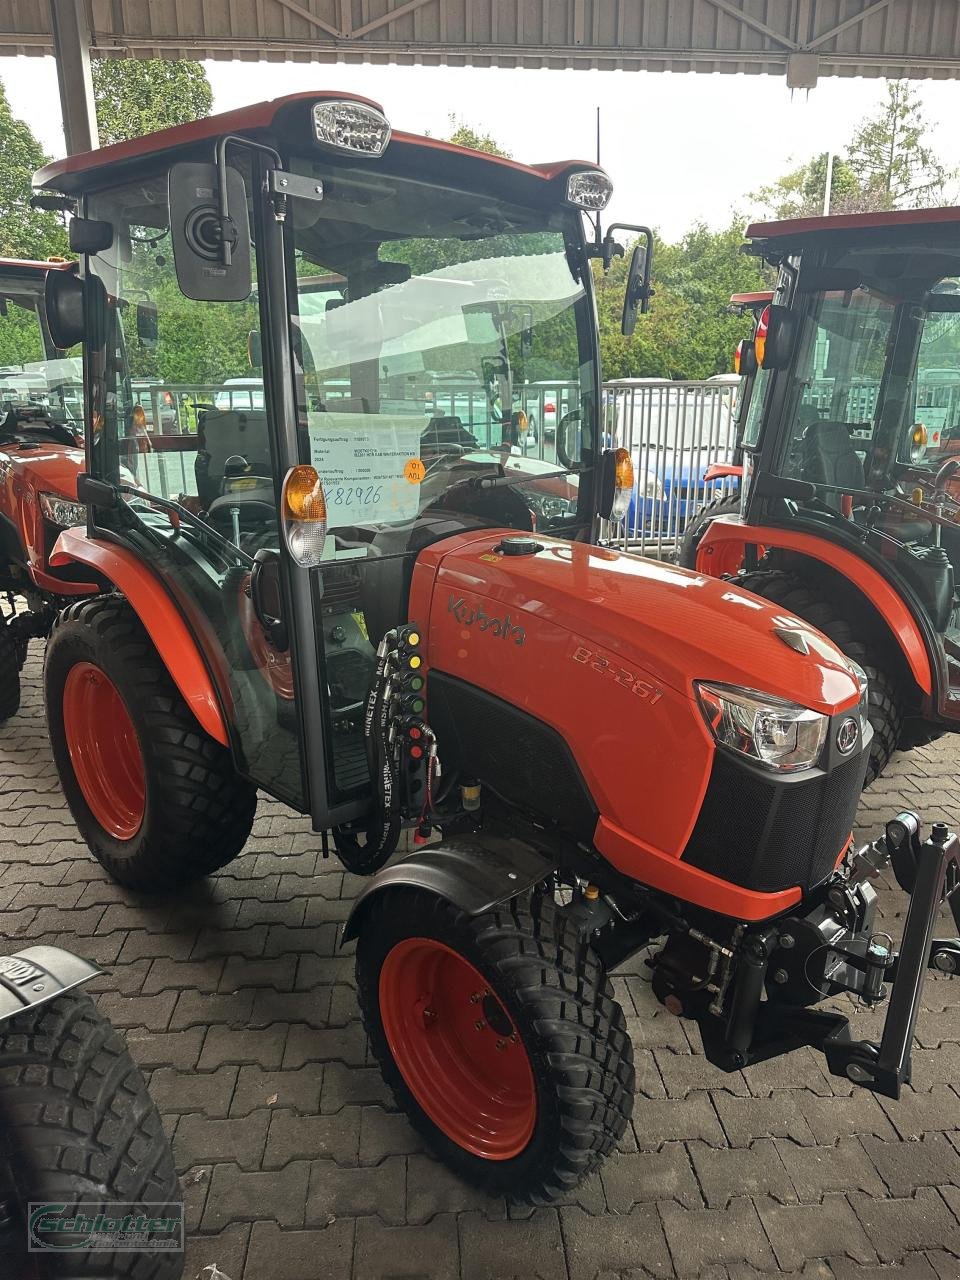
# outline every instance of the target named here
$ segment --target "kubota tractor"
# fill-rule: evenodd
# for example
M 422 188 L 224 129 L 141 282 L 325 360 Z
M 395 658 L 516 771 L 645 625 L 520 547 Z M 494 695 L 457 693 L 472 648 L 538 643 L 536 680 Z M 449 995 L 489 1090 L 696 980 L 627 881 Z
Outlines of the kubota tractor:
M 46 648 L 45 695 L 54 756 L 76 821 L 96 856 L 122 882 L 141 889 L 173 888 L 236 857 L 251 827 L 258 785 L 311 816 L 349 869 L 372 874 L 343 932 L 357 943 L 357 987 L 372 1047 L 399 1102 L 443 1159 L 476 1184 L 535 1202 L 567 1192 L 617 1146 L 634 1103 L 633 1051 L 607 973 L 626 956 L 653 946 L 653 991 L 667 1008 L 698 1023 L 710 1059 L 731 1070 L 806 1043 L 823 1049 L 830 1070 L 892 1097 L 909 1077 L 912 1032 L 926 968 L 953 969 L 960 945 L 932 937 L 943 896 L 955 888 L 957 839 L 941 826 L 924 842 L 916 814 L 894 816 L 875 846 L 853 853 L 850 834 L 871 739 L 864 674 L 814 627 L 728 583 L 595 546 L 599 518 L 624 513 L 633 488 L 629 455 L 604 448 L 590 258 L 616 252 L 612 236 L 586 235 L 582 215 L 606 204 L 610 180 L 589 162 L 530 166 L 399 132 L 365 99 L 315 92 L 252 107 L 47 166 L 37 182 L 72 206 L 71 243 L 81 256 L 82 310 L 58 300 L 86 343 L 87 471 L 78 485 L 89 523 L 60 536 L 53 561 L 95 566 L 115 590 L 62 611 Z M 166 364 L 236 382 L 248 350 L 262 369 L 262 401 L 211 401 L 194 439 L 132 485 L 121 471 L 132 432 L 129 338 L 135 299 L 149 300 Z M 512 452 L 514 381 L 572 384 L 550 471 Z M 872 875 L 890 859 L 911 899 L 902 949 L 877 933 Z M 487 406 L 470 420 L 424 414 L 427 370 L 480 386 Z M 880 1042 L 854 1039 L 843 1015 L 813 1008 L 822 997 L 850 991 L 871 1005 L 890 993 Z M 624 329 L 650 292 L 646 233 L 629 271 Z M 427 845 L 386 866 L 404 828 Z
M 960 554 L 960 502 L 951 485 L 960 464 L 950 445 L 960 427 L 960 211 L 940 209 L 901 213 L 837 216 L 751 226 L 748 249 L 780 268 L 777 294 L 759 318 L 754 348 L 759 368 L 743 431 L 746 477 L 740 514 L 711 522 L 698 547 L 696 566 L 700 572 L 742 575 L 737 582 L 823 630 L 868 672 L 874 737 L 867 782 L 879 775 L 895 748 L 960 725 L 960 619 L 955 572 Z
M 685 568 L 695 569 L 697 551 L 704 532 L 712 520 L 718 515 L 739 514 L 740 504 L 739 486 L 742 475 L 742 433 L 757 368 L 752 338 L 739 341 L 734 354 L 734 372 L 740 375 L 741 380 L 736 403 L 736 444 L 731 461 L 712 463 L 704 472 L 705 482 L 726 481 L 715 495 L 686 526 L 677 551 L 677 562 Z M 751 314 L 755 320 L 774 297 L 771 291 L 734 294 L 730 299 L 729 310 L 740 315 Z
M 104 584 L 78 565 L 50 566 L 48 557 L 62 529 L 86 522 L 86 508 L 76 500 L 76 479 L 83 466 L 82 376 L 79 351 L 69 352 L 58 347 L 46 321 L 44 290 L 61 288 L 63 280 L 74 281 L 76 263 L 0 260 L 0 594 L 6 597 L 7 613 L 0 612 L 0 722 L 16 714 L 20 701 L 20 673 L 30 638 L 47 635 L 57 609 L 70 597 L 100 590 Z M 18 596 L 28 607 L 15 609 Z

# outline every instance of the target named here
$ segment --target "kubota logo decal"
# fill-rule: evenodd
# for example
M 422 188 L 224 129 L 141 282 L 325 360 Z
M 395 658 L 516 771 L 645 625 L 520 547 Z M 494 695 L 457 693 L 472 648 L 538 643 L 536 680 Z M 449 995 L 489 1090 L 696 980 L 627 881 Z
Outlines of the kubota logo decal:
M 513 623 L 508 612 L 503 618 L 487 615 L 481 604 L 471 605 L 462 597 L 451 595 L 448 598 L 448 610 L 463 627 L 471 627 L 476 625 L 481 632 L 488 632 L 497 637 L 512 641 L 521 647 L 525 641 L 525 631 L 521 625 Z

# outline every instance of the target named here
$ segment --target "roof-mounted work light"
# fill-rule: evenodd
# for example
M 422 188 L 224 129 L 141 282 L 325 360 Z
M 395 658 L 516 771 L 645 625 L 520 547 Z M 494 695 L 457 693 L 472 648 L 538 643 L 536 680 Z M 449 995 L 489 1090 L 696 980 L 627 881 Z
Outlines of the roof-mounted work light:
M 604 210 L 610 199 L 613 191 L 613 184 L 607 174 L 600 170 L 585 170 L 570 174 L 567 180 L 566 202 L 579 208 L 592 211 Z
M 317 142 L 326 147 L 339 152 L 359 153 L 377 158 L 383 154 L 391 137 L 391 126 L 381 111 L 369 104 L 337 100 L 317 102 L 313 108 L 313 126 Z

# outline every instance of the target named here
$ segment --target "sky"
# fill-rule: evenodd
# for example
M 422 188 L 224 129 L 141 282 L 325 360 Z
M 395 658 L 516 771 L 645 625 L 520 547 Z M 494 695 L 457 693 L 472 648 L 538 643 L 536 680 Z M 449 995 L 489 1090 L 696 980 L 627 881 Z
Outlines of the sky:
M 396 128 L 444 137 L 451 131 L 450 114 L 493 137 L 516 158 L 527 162 L 595 157 L 595 108 L 601 110 L 602 162 L 615 183 L 608 219 L 652 225 L 671 241 L 700 221 L 714 227 L 728 226 L 735 211 L 745 222 L 756 210 L 748 194 L 816 154 L 843 148 L 861 119 L 878 107 L 884 93 L 883 80 L 824 78 L 813 92 L 791 92 L 780 77 L 604 71 L 574 71 L 209 62 L 206 67 L 214 95 L 214 112 L 314 87 L 350 90 L 381 102 Z M 2 58 L 0 72 L 15 114 L 26 120 L 50 155 L 64 154 L 58 93 L 53 59 Z M 931 125 L 933 146 L 947 166 L 960 169 L 960 131 L 949 127 L 960 101 L 960 83 L 933 80 L 917 84 Z

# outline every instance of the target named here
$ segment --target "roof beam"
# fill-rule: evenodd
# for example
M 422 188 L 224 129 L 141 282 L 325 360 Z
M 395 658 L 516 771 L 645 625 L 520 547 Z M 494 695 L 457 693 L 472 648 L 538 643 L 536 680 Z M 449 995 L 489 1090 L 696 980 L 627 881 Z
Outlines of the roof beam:
M 369 21 L 364 25 L 353 30 L 352 37 L 356 39 L 364 36 L 377 29 L 388 25 L 397 19 L 425 6 L 426 4 L 435 3 L 437 0 L 408 0 L 408 2 L 400 5 L 397 9 Z
M 327 23 L 294 0 L 275 0 L 275 3 L 305 20 L 316 29 L 323 31 L 332 37 L 338 39 L 343 35 L 337 28 Z
M 803 51 L 812 51 L 852 27 L 859 25 L 872 15 L 886 8 L 891 4 L 893 0 L 874 0 L 873 4 L 869 3 L 860 12 L 837 24 L 802 46 Z
M 782 32 L 777 31 L 761 21 L 754 18 L 728 0 L 705 0 L 709 4 L 727 14 L 741 24 L 755 30 L 773 40 L 782 47 L 791 51 L 796 51 L 800 48 L 797 43 Z

